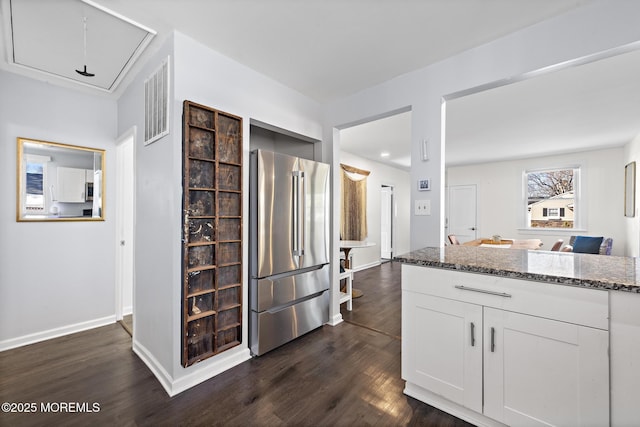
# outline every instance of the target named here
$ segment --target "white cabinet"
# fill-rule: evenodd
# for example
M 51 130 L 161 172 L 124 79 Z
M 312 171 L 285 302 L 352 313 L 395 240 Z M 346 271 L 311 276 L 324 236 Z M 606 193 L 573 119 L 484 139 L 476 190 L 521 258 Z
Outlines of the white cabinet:
M 511 426 L 606 426 L 609 422 L 608 335 L 607 331 L 568 323 L 484 307 L 484 415 Z
M 402 299 L 402 362 L 403 378 L 410 378 L 412 382 L 452 401 L 482 413 L 482 306 L 410 292 L 403 292 Z
M 609 373 L 607 321 L 608 315 L 608 296 L 607 292 L 413 266 L 403 265 L 402 282 L 402 376 L 407 382 L 405 393 L 478 425 L 583 425 L 609 425 Z
M 62 167 L 58 167 L 57 170 L 57 192 L 56 190 L 57 201 L 62 202 L 67 202 L 78 203 L 85 202 L 85 193 L 86 173 L 85 169 Z

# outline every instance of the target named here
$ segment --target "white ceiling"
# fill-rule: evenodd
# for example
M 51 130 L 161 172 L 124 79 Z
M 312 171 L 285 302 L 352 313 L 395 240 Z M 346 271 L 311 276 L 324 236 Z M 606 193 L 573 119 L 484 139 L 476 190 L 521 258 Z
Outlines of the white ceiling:
M 174 28 L 217 51 L 321 102 L 325 102 L 351 94 L 394 77 L 425 66 L 582 5 L 592 0 L 455 0 L 218 0 L 93 0 L 94 3 L 156 31 L 158 35 L 149 47 L 159 44 Z M 64 28 L 47 26 L 48 18 L 61 14 L 74 0 L 12 0 L 31 5 L 34 17 L 47 29 L 46 37 L 56 37 Z M 49 55 L 53 68 L 69 66 L 67 59 L 60 58 L 62 65 L 55 64 L 57 55 Z M 7 14 L 8 0 L 4 0 L 3 14 Z M 57 12 L 51 13 L 47 5 L 54 5 Z M 2 23 L 6 28 L 8 20 L 5 15 Z M 5 27 L 2 38 L 8 35 Z M 117 31 L 109 34 L 116 38 Z
M 175 29 L 279 82 L 323 103 L 347 96 L 402 74 L 415 70 L 536 23 L 588 4 L 593 0 L 350 0 L 92 0 L 87 4 L 95 4 L 157 33 L 147 49 L 112 95 L 118 97 L 154 47 Z M 528 97 L 533 93 L 546 93 L 533 87 L 527 94 L 517 94 L 517 103 L 505 92 L 498 100 L 492 91 L 450 102 L 448 108 L 448 140 L 447 157 L 456 164 L 483 160 L 504 137 L 510 144 L 508 149 L 499 148 L 513 158 L 528 155 L 531 147 L 541 148 L 544 141 L 556 148 L 573 149 L 569 140 L 592 141 L 593 146 L 609 141 L 619 143 L 633 133 L 633 127 L 621 121 L 636 113 L 636 98 L 628 95 L 624 102 L 612 99 L 610 88 L 595 94 L 594 85 L 585 83 L 561 99 L 554 90 L 536 101 Z M 410 140 L 409 112 L 371 125 L 372 129 L 368 136 L 356 136 L 356 128 L 343 130 L 344 135 L 351 133 L 365 148 L 349 147 L 351 137 L 343 138 L 343 149 L 406 169 Z M 54 16 L 64 16 L 66 7 L 80 0 L 12 0 L 28 7 L 34 23 L 46 29 L 37 39 L 24 39 L 23 48 L 37 52 L 43 40 L 69 34 L 69 23 L 50 28 Z M 83 37 L 79 30 L 76 41 L 58 44 L 58 52 L 49 51 L 40 67 L 55 70 L 81 67 L 64 55 L 71 51 L 76 55 Z M 8 11 L 9 0 L 0 0 L 2 4 L 2 58 L 0 68 L 57 83 L 58 81 L 9 64 L 7 58 L 10 37 Z M 89 71 L 102 74 L 109 67 L 111 56 L 102 56 Z M 594 102 L 585 112 L 566 99 L 579 100 L 578 106 L 587 105 L 588 98 L 599 100 L 604 94 L 608 95 L 607 104 Z M 116 46 L 120 31 L 104 29 Z M 574 136 L 568 134 L 570 127 L 584 129 L 585 134 Z M 637 94 L 637 89 L 619 87 L 616 93 Z M 379 156 L 382 149 L 392 153 L 385 160 Z M 603 80 L 619 82 L 626 77 L 617 76 Z M 635 69 L 623 64 L 612 70 Z M 603 135 L 607 128 L 616 131 L 609 136 Z M 542 109 L 535 114 L 532 107 L 541 105 Z M 364 124 L 360 131 L 367 132 L 368 126 Z M 554 85 L 564 87 L 565 83 L 558 81 Z M 471 154 L 465 160 L 460 153 Z M 55 3 L 55 12 L 48 8 Z M 596 129 L 597 122 L 605 125 Z M 90 35 L 92 20 L 88 23 Z
M 446 136 L 445 161 L 448 166 L 491 162 L 568 153 L 623 146 L 640 134 L 640 49 L 637 49 L 542 74 L 514 83 L 485 90 L 448 101 L 446 105 Z M 410 163 L 410 112 L 346 129 L 341 132 L 341 149 L 375 161 L 408 170 Z M 392 153 L 388 158 L 379 157 L 382 150 Z
M 17 70 L 40 73 L 40 78 L 51 78 L 83 85 L 112 93 L 154 35 L 153 31 L 147 29 L 86 2 L 78 0 L 60 0 L 52 1 L 30 0 L 9 0 L 4 3 L 10 8 L 3 10 L 7 39 L 5 59 L 8 63 L 15 64 Z
M 342 150 L 375 161 L 408 171 L 411 164 L 411 112 L 409 111 L 360 125 L 340 130 L 340 145 Z M 383 157 L 381 153 L 389 154 Z
M 513 84 L 495 88 L 446 102 L 446 162 L 448 166 L 584 151 L 625 145 L 640 133 L 640 49 L 589 63 L 552 72 Z

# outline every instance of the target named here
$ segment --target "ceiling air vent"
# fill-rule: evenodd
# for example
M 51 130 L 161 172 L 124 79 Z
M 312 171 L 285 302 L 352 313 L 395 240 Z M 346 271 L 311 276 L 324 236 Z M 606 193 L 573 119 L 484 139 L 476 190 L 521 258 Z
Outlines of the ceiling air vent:
M 168 134 L 169 129 L 169 58 L 168 56 L 160 66 L 145 82 L 145 131 L 144 144 L 147 145 Z

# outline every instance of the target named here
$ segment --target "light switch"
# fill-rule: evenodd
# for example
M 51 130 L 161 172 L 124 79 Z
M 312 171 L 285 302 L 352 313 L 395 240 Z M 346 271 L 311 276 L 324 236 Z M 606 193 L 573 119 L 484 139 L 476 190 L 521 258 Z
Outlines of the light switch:
M 423 216 L 431 215 L 431 211 L 430 200 L 415 200 L 415 210 L 414 214 L 417 215 L 425 215 Z

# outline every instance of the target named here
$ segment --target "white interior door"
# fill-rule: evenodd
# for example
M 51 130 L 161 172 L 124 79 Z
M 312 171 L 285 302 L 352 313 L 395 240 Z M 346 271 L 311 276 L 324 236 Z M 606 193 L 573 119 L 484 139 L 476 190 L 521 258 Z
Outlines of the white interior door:
M 477 239 L 477 192 L 476 185 L 457 185 L 449 187 L 449 197 L 448 226 L 447 235 L 454 234 L 461 243 L 472 240 Z
M 393 187 L 387 186 L 382 186 L 381 191 L 381 258 L 386 259 L 392 259 L 393 250 Z
M 133 313 L 134 252 L 134 199 L 135 195 L 134 180 L 134 162 L 135 128 L 119 138 L 116 148 L 116 175 L 115 179 L 116 189 L 116 272 L 116 319 L 120 320 L 126 315 Z

